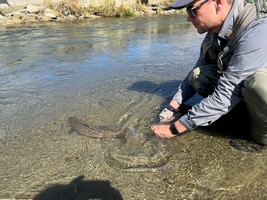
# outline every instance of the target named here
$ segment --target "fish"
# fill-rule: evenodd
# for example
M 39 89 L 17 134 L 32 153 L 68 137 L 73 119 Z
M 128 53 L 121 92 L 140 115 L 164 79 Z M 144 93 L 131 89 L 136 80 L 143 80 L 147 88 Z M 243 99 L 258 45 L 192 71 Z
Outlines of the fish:
M 105 138 L 109 137 L 108 133 L 103 131 L 98 127 L 94 126 L 92 126 L 81 120 L 73 116 L 68 118 L 68 123 L 70 124 L 71 130 L 70 129 L 69 133 L 76 132 L 81 135 L 94 138 Z
M 114 169 L 126 172 L 139 173 L 146 172 L 155 173 L 164 170 L 166 165 L 174 154 L 173 149 L 175 152 L 178 148 L 172 148 L 166 143 L 162 148 L 162 142 L 158 143 L 151 139 L 145 138 L 141 138 L 137 132 L 134 127 L 129 127 L 125 129 L 119 130 L 115 130 L 110 127 L 104 126 L 99 126 L 99 127 L 90 125 L 86 122 L 75 117 L 69 117 L 68 122 L 71 128 L 69 133 L 76 132 L 79 134 L 87 137 L 100 139 L 101 143 L 104 153 L 104 160 L 107 165 Z

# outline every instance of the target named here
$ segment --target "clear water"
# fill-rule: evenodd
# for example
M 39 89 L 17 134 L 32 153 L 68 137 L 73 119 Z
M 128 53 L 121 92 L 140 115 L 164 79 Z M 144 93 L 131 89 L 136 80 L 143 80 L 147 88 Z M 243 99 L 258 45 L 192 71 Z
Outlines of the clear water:
M 120 19 L 103 19 L 88 21 L 75 21 L 63 23 L 51 23 L 2 27 L 0 34 L 1 51 L 0 58 L 0 160 L 0 198 L 57 199 L 250 199 L 266 199 L 267 184 L 266 151 L 255 153 L 244 153 L 231 148 L 228 143 L 230 133 L 223 135 L 208 129 L 198 129 L 178 138 L 163 140 L 154 137 L 149 129 L 150 125 L 157 122 L 158 113 L 174 94 L 178 85 L 194 64 L 199 54 L 199 48 L 204 35 L 198 35 L 193 27 L 187 23 L 185 16 L 157 16 Z M 68 116 L 75 116 L 95 126 L 105 126 L 108 133 L 118 133 L 119 137 L 111 137 L 103 140 L 80 136 L 76 133 L 69 134 L 70 127 L 67 122 Z

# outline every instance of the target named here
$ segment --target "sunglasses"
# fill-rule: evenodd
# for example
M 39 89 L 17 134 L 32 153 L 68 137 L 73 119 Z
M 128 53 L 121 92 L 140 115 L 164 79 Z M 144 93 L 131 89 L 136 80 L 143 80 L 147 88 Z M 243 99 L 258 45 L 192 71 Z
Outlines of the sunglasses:
M 209 1 L 210 0 L 203 0 L 202 2 L 194 6 L 190 6 L 186 7 L 186 11 L 189 17 L 194 18 L 196 17 L 196 9 L 200 8 L 202 5 Z

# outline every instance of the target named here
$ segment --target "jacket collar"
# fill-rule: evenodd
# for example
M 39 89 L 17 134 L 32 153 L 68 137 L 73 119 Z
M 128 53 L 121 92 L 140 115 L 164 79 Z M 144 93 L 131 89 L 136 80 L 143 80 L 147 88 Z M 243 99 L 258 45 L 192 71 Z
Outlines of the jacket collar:
M 234 23 L 236 20 L 240 11 L 244 8 L 245 4 L 246 3 L 242 0 L 234 0 L 232 7 L 229 12 L 225 20 L 222 28 L 218 35 L 220 37 L 226 39 L 228 39 L 231 35 L 233 31 L 233 27 Z

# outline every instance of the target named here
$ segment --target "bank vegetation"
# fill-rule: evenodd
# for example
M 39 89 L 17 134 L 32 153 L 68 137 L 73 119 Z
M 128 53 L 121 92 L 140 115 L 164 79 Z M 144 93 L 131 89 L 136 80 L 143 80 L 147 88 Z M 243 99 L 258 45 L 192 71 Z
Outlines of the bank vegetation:
M 163 0 L 158 3 L 152 3 L 144 2 L 144 0 L 138 0 L 134 3 L 130 3 L 122 0 L 119 4 L 114 0 L 105 0 L 101 3 L 90 4 L 86 4 L 82 3 L 78 0 L 62 0 L 56 3 L 51 0 L 44 0 L 43 5 L 33 5 L 31 4 L 23 6 L 8 6 L 1 9 L 0 18 L 0 23 L 5 24 L 34 23 L 33 22 L 60 21 L 66 20 L 85 19 L 92 19 L 102 17 L 125 17 L 145 15 L 166 14 L 176 14 L 181 11 L 173 10 L 169 9 L 169 5 L 171 4 L 173 0 Z

